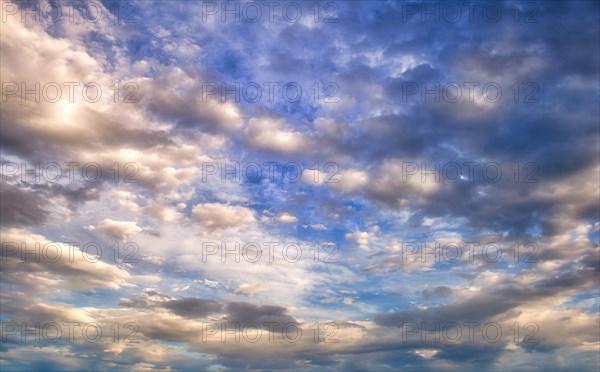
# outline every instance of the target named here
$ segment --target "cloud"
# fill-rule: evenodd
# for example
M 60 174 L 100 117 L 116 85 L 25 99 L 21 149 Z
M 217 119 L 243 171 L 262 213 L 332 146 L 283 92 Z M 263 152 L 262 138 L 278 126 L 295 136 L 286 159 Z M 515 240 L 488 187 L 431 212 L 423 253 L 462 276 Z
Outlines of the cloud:
M 301 181 L 309 185 L 316 185 L 318 186 L 323 185 L 326 180 L 328 180 L 328 174 L 324 173 L 317 169 L 303 169 L 302 175 L 301 177 Z
M 488 321 L 504 313 L 508 313 L 512 310 L 526 304 L 553 297 L 576 288 L 594 286 L 597 281 L 594 277 L 600 270 L 595 262 L 598 258 L 596 253 L 593 257 L 587 256 L 578 263 L 571 263 L 565 264 L 560 275 L 553 278 L 544 278 L 523 287 L 517 282 L 509 280 L 500 283 L 496 283 L 492 286 L 481 290 L 471 297 L 455 302 L 425 309 L 418 309 L 402 311 L 385 314 L 379 314 L 374 317 L 374 322 L 385 327 L 400 326 L 405 322 L 424 322 L 428 323 L 460 321 L 465 322 L 471 321 L 476 322 Z M 442 294 L 448 293 L 447 289 L 436 290 Z
M 162 74 L 156 79 L 145 79 L 140 83 L 144 93 L 143 97 L 148 103 L 148 110 L 160 119 L 175 123 L 182 129 L 204 129 L 214 133 L 226 133 L 241 129 L 244 122 L 243 115 L 238 107 L 231 101 L 221 102 L 219 94 L 209 94 L 215 84 L 218 88 L 219 83 L 214 83 L 208 79 L 193 75 L 179 68 L 164 68 Z
M 211 229 L 224 228 L 238 226 L 255 222 L 254 212 L 250 209 L 240 206 L 231 205 L 216 203 L 206 203 L 193 206 L 192 212 L 202 226 Z
M 366 232 L 356 231 L 357 232 L 347 233 L 344 237 L 348 240 L 355 240 L 358 244 L 361 249 L 365 250 L 369 250 L 369 241 L 372 237 L 370 233 Z
M 266 288 L 262 285 L 258 283 L 253 284 L 243 283 L 238 286 L 238 288 L 235 292 L 236 294 L 240 294 L 248 296 L 251 296 L 259 292 L 267 291 L 266 290 Z
M 61 289 L 84 290 L 91 290 L 95 288 L 106 288 L 114 290 L 134 285 L 138 283 L 148 283 L 160 281 L 158 277 L 151 275 L 131 275 L 123 268 L 111 263 L 98 260 L 93 254 L 102 252 L 102 245 L 92 242 L 94 246 L 100 249 L 90 248 L 80 242 L 62 242 L 49 240 L 41 235 L 35 234 L 27 230 L 11 228 L 2 230 L 2 258 L 4 262 L 2 266 L 3 281 L 22 288 L 20 290 L 33 295 L 50 291 L 57 291 Z M 32 252 L 27 255 L 27 248 Z
M 358 191 L 369 183 L 369 178 L 368 174 L 364 171 L 356 169 L 351 169 L 340 172 L 337 183 L 332 183 L 332 187 L 337 191 L 343 194 L 348 193 L 356 192 Z
M 445 286 L 438 286 L 431 290 L 427 289 L 422 291 L 422 296 L 427 299 L 429 299 L 439 297 L 447 297 L 451 295 L 452 291 L 451 287 Z
M 254 147 L 281 153 L 294 153 L 310 151 L 308 139 L 307 135 L 303 133 L 286 130 L 285 119 L 276 119 L 268 117 L 259 117 L 249 119 L 247 132 L 249 144 Z
M 320 224 L 315 224 L 309 225 L 309 227 L 315 230 L 320 231 L 326 231 L 327 229 L 327 227 L 323 224 L 318 223 Z
M 242 325 L 247 325 L 251 323 L 255 323 L 262 326 L 265 323 L 280 323 L 275 325 L 276 329 L 280 329 L 290 323 L 298 323 L 296 319 L 287 313 L 286 308 L 279 306 L 267 305 L 257 306 L 257 305 L 245 302 L 233 302 L 226 305 L 227 321 L 232 324 L 238 323 Z
M 71 22 L 65 5 L 43 0 L 38 4 L 43 11 L 63 5 L 59 22 L 4 13 L 0 43 L 2 58 L 1 163 L 16 162 L 33 169 L 36 163 L 95 162 L 104 170 L 97 183 L 86 182 L 79 171 L 72 180 L 34 182 L 4 173 L 0 196 L 3 322 L 62 321 L 99 322 L 108 337 L 101 342 L 39 342 L 34 349 L 16 335 L 3 345 L 1 364 L 5 370 L 145 370 L 297 369 L 302 370 L 482 370 L 487 369 L 598 370 L 598 212 L 600 205 L 598 150 L 599 10 L 598 2 L 543 2 L 533 7 L 498 3 L 503 19 L 490 23 L 491 12 L 462 12 L 461 21 L 451 22 L 440 3 L 440 21 L 423 6 L 390 2 L 344 2 L 316 10 L 303 2 L 300 22 L 288 22 L 276 8 L 272 21 L 263 6 L 261 22 L 222 22 L 221 13 L 203 20 L 206 2 L 151 2 L 117 10 L 89 0 L 75 5 L 78 22 Z M 294 162 L 304 169 L 300 182 L 222 182 L 218 176 L 204 183 L 202 163 Z M 403 340 L 402 322 L 496 322 L 504 328 L 500 342 L 435 342 L 432 337 Z M 401 244 L 456 241 L 498 242 L 504 251 L 501 263 L 484 262 L 479 251 L 472 262 L 423 262 L 418 254 L 405 261 Z M 202 323 L 226 324 L 229 331 L 238 323 L 298 322 L 304 335 L 298 342 L 269 343 L 270 336 L 281 338 L 281 328 L 253 344 L 207 333 Z M 498 163 L 504 172 L 499 182 L 488 182 L 478 168 L 473 180 L 439 181 L 417 174 L 405 180 L 406 164 L 444 165 L 452 162 Z M 205 90 L 206 86 L 297 82 L 303 93 L 299 102 L 288 102 L 276 90 L 274 102 L 266 99 L 253 103 Z M 262 260 L 254 263 L 215 254 L 209 262 L 199 259 L 199 246 L 216 236 L 230 248 L 250 241 L 262 246 Z M 6 83 L 46 83 L 80 82 L 70 103 L 65 85 L 59 102 L 35 101 L 33 93 L 12 93 Z M 111 247 L 99 259 L 82 247 L 93 238 L 104 248 L 107 241 L 136 239 L 142 259 L 132 263 L 114 259 Z M 434 91 L 435 84 L 477 82 L 474 101 L 449 102 Z M 72 253 L 73 261 L 22 260 L 15 247 L 37 245 Z M 111 326 L 135 321 L 140 344 L 112 342 Z M 314 342 L 314 323 L 336 322 L 335 343 Z M 136 103 L 115 102 L 114 85 L 134 84 Z M 502 86 L 502 100 L 492 104 L 479 93 L 488 81 Z M 104 94 L 95 104 L 82 98 L 82 84 L 98 82 Z M 526 324 L 538 324 L 537 343 L 515 342 L 515 322 L 523 338 Z M 285 259 L 281 250 L 288 242 L 299 242 L 303 255 L 297 263 Z M 513 261 L 512 251 L 537 246 L 536 262 Z M 405 83 L 415 83 L 429 91 L 406 98 Z M 106 14 L 96 23 L 81 18 L 100 9 Z M 270 260 L 265 242 L 281 242 Z M 340 246 L 332 262 L 325 260 L 333 244 Z M 137 18 L 137 22 L 112 22 L 116 16 Z M 241 15 L 252 13 L 253 3 L 243 3 Z M 134 183 L 122 182 L 134 168 Z M 330 183 L 331 162 L 339 168 Z M 32 4 L 16 2 L 1 5 L 24 7 Z M 334 13 L 339 22 L 323 22 Z M 67 241 L 82 242 L 71 249 Z M 331 95 L 337 103 L 323 101 Z
M 0 221 L 3 226 L 37 226 L 42 224 L 47 218 L 49 212 L 44 208 L 45 202 L 44 198 L 34 192 L 25 190 L 4 182 L 2 182 L 2 186 L 0 190 L 0 197 L 2 200 L 0 207 Z
M 298 218 L 294 216 L 284 212 L 284 213 L 279 214 L 275 217 L 277 221 L 281 222 L 282 223 L 294 223 L 298 221 Z
M 135 222 L 131 221 L 118 221 L 107 218 L 101 221 L 97 228 L 101 232 L 117 240 L 121 241 L 129 239 L 135 235 L 144 230 L 137 226 Z
M 188 318 L 202 318 L 212 313 L 219 312 L 222 307 L 218 302 L 211 300 L 206 300 L 197 298 L 187 297 L 174 300 L 167 301 L 162 304 L 162 307 L 166 308 L 178 315 Z

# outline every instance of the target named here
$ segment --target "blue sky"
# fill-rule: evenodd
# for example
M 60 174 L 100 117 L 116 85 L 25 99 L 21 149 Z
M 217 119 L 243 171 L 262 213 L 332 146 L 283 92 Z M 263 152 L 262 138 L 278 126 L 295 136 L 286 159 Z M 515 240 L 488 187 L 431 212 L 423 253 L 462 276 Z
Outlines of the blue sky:
M 598 370 L 599 252 L 600 7 L 596 1 L 495 2 L 319 1 L 238 2 L 186 1 L 3 1 L 0 28 L 2 97 L 0 151 L 2 170 L 1 207 L 1 366 L 3 370 L 459 370 Z M 61 337 L 48 336 L 49 323 L 61 327 Z M 74 339 L 70 341 L 68 324 L 75 324 Z

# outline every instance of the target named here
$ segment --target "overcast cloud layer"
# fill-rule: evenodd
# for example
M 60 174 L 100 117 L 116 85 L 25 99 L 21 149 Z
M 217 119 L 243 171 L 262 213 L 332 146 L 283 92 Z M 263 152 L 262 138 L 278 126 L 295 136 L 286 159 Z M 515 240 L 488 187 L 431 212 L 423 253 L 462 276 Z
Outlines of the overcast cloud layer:
M 597 1 L 417 2 L 396 1 L 242 2 L 182 1 L 1 1 L 1 65 L 0 318 L 1 323 L 0 370 L 128 370 L 598 370 L 600 366 L 600 253 L 600 5 Z

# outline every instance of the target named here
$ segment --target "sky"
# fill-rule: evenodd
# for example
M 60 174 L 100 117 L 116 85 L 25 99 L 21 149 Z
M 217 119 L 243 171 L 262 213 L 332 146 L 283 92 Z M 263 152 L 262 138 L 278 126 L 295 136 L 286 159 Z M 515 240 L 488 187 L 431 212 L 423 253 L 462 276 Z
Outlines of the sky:
M 600 363 L 600 4 L 595 1 L 410 2 L 406 1 L 0 1 L 1 78 L 0 188 L 0 368 L 4 371 L 43 370 L 161 371 L 296 370 L 304 371 L 487 370 L 598 370 Z

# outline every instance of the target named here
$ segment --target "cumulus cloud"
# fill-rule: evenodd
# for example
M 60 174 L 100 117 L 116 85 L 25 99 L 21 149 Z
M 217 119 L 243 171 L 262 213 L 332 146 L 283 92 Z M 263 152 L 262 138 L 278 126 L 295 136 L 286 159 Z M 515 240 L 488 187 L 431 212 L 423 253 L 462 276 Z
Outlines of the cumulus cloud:
M 249 119 L 247 132 L 249 144 L 257 148 L 283 153 L 292 153 L 307 152 L 311 150 L 309 147 L 308 136 L 301 132 L 297 132 L 287 129 L 284 119 L 279 119 L 268 117 L 258 117 Z
M 196 205 L 192 208 L 192 212 L 202 226 L 211 229 L 224 228 L 238 226 L 251 223 L 257 221 L 252 210 L 242 206 L 230 205 L 218 203 L 206 203 Z
M 113 238 L 121 241 L 124 240 L 129 239 L 139 232 L 143 231 L 143 229 L 136 225 L 135 221 L 118 221 L 107 218 L 107 219 L 102 220 L 96 228 L 101 232 Z
M 321 171 L 317 169 L 304 169 L 301 177 L 301 181 L 309 185 L 323 185 L 326 180 L 328 180 L 328 174 Z
M 336 190 L 341 193 L 350 193 L 358 191 L 369 183 L 369 175 L 365 171 L 356 169 L 342 171 L 339 175 L 339 182 L 335 183 L 332 183 L 332 187 Z
M 176 314 L 188 318 L 202 318 L 209 314 L 220 311 L 222 306 L 215 301 L 196 298 L 192 298 L 190 297 L 167 301 L 162 306 L 170 310 Z
M 251 323 L 261 324 L 266 323 L 277 323 L 277 329 L 280 329 L 290 323 L 298 323 L 296 319 L 287 313 L 287 310 L 283 307 L 279 306 L 267 305 L 257 306 L 257 305 L 245 302 L 233 302 L 228 304 L 226 308 L 227 314 L 227 321 L 233 324 L 237 323 L 247 325 Z
M 279 214 L 275 217 L 278 222 L 283 223 L 294 223 L 298 221 L 298 218 L 294 216 L 284 212 L 284 213 Z
M 240 129 L 244 122 L 242 113 L 235 103 L 230 101 L 221 102 L 220 95 L 208 94 L 213 91 L 214 82 L 208 82 L 200 76 L 193 76 L 179 68 L 165 69 L 158 79 L 146 79 L 141 82 L 141 88 L 145 92 L 144 97 L 147 101 L 150 112 L 162 119 L 175 123 L 183 129 L 205 129 L 215 133 L 230 132 Z M 217 87 L 221 85 L 216 83 Z
M 369 248 L 369 241 L 372 237 L 370 233 L 369 232 L 359 231 L 355 231 L 357 232 L 347 233 L 344 237 L 348 240 L 352 240 L 356 241 L 356 242 L 360 248 L 364 250 L 368 250 Z

